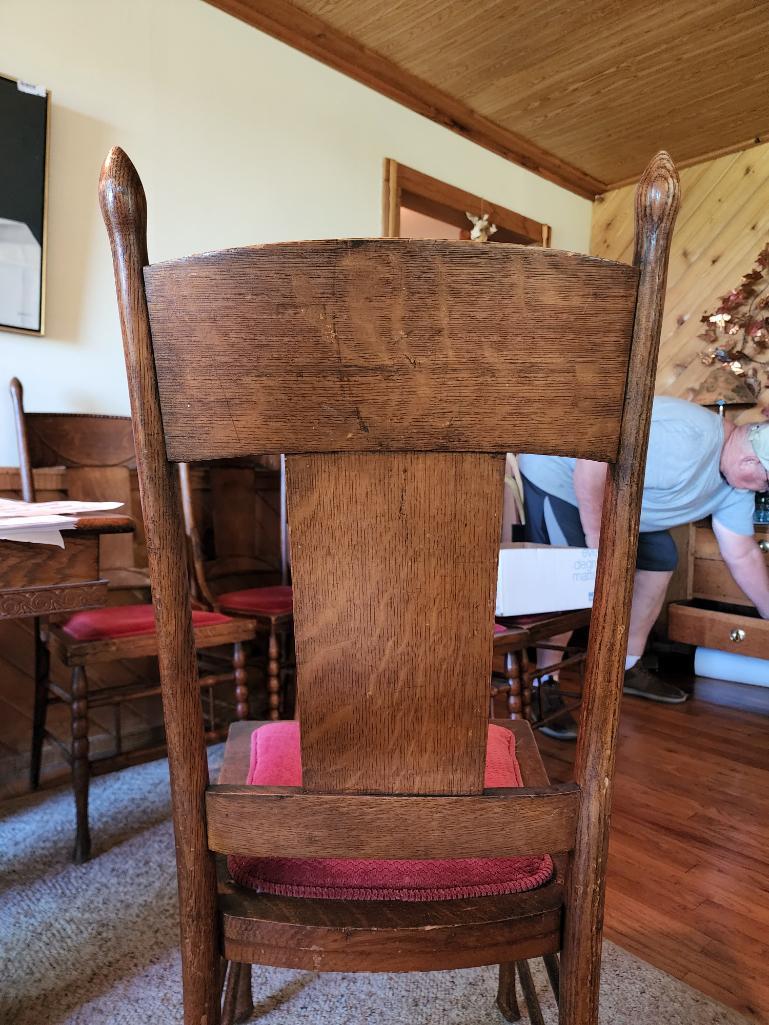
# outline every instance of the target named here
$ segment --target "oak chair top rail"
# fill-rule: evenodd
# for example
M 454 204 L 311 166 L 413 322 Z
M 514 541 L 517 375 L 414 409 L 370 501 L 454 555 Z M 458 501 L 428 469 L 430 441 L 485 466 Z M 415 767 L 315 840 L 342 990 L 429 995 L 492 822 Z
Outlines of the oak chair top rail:
M 438 818 L 456 801 L 474 809 L 483 798 L 503 452 L 513 449 L 600 459 L 610 463 L 573 794 L 528 794 L 537 829 L 545 828 L 547 802 L 562 801 L 558 839 L 572 848 L 565 916 L 562 1022 L 595 1022 L 608 818 L 644 467 L 670 235 L 678 204 L 677 175 L 667 154 L 658 154 L 638 186 L 635 264 L 630 267 L 549 249 L 396 239 L 294 243 L 225 251 L 150 267 L 147 254 L 145 196 L 136 170 L 121 150 L 114 149 L 104 164 L 99 196 L 112 247 L 152 574 L 157 593 L 158 637 L 177 836 L 186 1021 L 216 1020 L 219 931 L 214 864 L 208 843 L 210 826 L 225 823 L 215 844 L 260 842 L 240 834 L 239 805 L 271 804 L 270 827 L 289 841 L 280 806 L 297 808 L 321 858 L 335 842 L 335 816 L 312 818 L 310 802 L 393 802 L 402 831 L 420 802 L 433 800 Z M 286 489 L 291 542 L 303 793 L 285 798 L 209 790 L 195 669 L 175 462 L 286 452 Z M 448 854 L 454 826 L 440 850 Z M 207 790 L 210 820 L 202 810 Z
M 136 462 L 130 417 L 107 414 L 60 412 L 30 412 L 24 409 L 22 384 L 16 377 L 9 382 L 20 452 L 26 447 L 28 462 L 32 468 L 63 466 L 70 468 L 85 467 L 121 467 L 135 468 Z
M 55 466 L 64 468 L 64 486 L 70 498 L 83 501 L 120 501 L 127 511 L 132 511 L 132 492 L 130 471 L 137 466 L 130 417 L 95 414 L 29 412 L 24 409 L 24 394 L 21 382 L 14 377 L 9 384 L 17 437 L 22 495 L 27 502 L 36 500 L 35 470 Z M 149 581 L 145 570 L 136 566 L 134 539 L 130 537 L 119 538 L 104 536 L 100 542 L 100 572 L 109 579 L 110 589 L 147 588 Z
M 168 456 L 175 462 L 274 453 L 366 451 L 544 451 L 604 460 L 616 459 L 638 277 L 635 267 L 570 253 L 524 246 L 409 239 L 355 239 L 269 245 L 211 253 L 143 268 Z

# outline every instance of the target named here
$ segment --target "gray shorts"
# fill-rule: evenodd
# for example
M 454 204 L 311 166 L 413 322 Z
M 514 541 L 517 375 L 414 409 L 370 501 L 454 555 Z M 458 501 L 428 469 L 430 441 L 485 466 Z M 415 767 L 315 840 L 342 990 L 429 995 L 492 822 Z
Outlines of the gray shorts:
M 577 507 L 544 491 L 523 476 L 526 523 L 524 529 L 524 536 L 527 541 L 543 544 L 564 544 L 575 547 L 586 547 L 586 541 Z M 640 532 L 636 565 L 637 569 L 663 572 L 673 571 L 679 562 L 677 549 L 669 530 Z

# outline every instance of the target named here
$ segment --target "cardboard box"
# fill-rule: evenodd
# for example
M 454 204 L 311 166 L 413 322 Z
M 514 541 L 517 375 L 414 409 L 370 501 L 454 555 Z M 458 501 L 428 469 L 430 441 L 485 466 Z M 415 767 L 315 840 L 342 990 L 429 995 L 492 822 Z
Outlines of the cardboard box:
M 529 543 L 504 543 L 500 549 L 496 606 L 496 616 L 508 616 L 575 609 L 592 607 L 594 592 L 598 549 L 551 546 Z

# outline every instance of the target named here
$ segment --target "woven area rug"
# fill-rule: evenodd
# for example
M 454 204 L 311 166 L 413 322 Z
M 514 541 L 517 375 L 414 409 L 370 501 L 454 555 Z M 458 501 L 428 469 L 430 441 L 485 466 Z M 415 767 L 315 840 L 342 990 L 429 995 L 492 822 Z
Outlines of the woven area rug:
M 91 806 L 94 859 L 83 867 L 70 864 L 73 825 L 72 796 L 66 787 L 0 804 L 0 1024 L 15 1025 L 170 1025 L 182 1022 L 175 877 L 166 761 L 158 761 L 99 778 L 92 783 Z M 496 972 L 494 968 L 406 975 L 325 975 L 285 970 L 254 968 L 255 1020 L 265 1025 L 356 1025 L 364 1021 L 373 1025 L 503 1025 L 495 1006 Z M 600 1020 L 610 1025 L 744 1025 L 746 1019 L 609 943 L 605 945 Z M 541 961 L 531 963 L 548 1025 L 558 1021 Z M 220 749 L 213 749 L 212 760 L 220 758 Z

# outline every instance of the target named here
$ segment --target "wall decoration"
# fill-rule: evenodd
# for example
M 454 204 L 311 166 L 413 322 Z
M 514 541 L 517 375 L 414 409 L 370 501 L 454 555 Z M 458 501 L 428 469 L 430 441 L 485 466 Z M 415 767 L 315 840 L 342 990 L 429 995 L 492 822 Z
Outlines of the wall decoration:
M 709 345 L 700 356 L 704 365 L 717 367 L 731 377 L 738 379 L 743 391 L 751 395 L 754 402 L 769 383 L 769 242 L 758 253 L 754 268 L 744 276 L 739 286 L 720 298 L 718 306 L 713 312 L 704 314 L 700 320 L 706 327 L 699 337 Z
M 489 241 L 489 236 L 497 232 L 497 225 L 490 223 L 490 216 L 488 212 L 478 216 L 474 215 L 470 212 L 466 212 L 466 216 L 473 225 L 470 234 L 470 239 L 483 242 Z
M 44 88 L 0 75 L 0 329 L 39 334 L 44 333 L 44 293 L 46 237 L 46 176 L 49 116 L 49 95 Z

